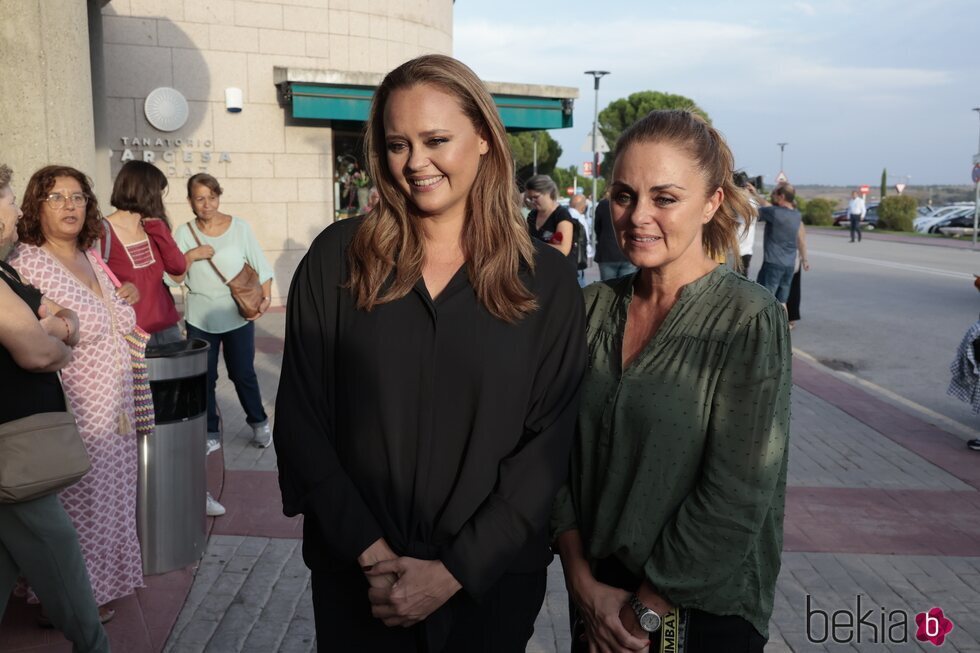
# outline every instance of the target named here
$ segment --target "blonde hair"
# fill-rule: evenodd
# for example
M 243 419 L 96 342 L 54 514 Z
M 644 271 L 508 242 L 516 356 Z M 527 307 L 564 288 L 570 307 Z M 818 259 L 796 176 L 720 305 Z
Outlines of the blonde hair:
M 469 193 L 461 242 L 467 257 L 467 271 L 479 301 L 495 317 L 513 323 L 537 308 L 537 301 L 518 275 L 522 267 L 534 272 L 534 248 L 520 210 L 520 200 L 514 180 L 513 162 L 505 131 L 491 96 L 473 71 L 457 60 L 444 55 L 426 55 L 404 63 L 386 76 L 374 94 L 365 136 L 365 156 L 370 177 L 376 181 L 379 199 L 357 230 L 349 250 L 350 270 L 349 286 L 358 308 L 370 311 L 377 305 L 399 299 L 409 292 L 421 276 L 424 259 L 424 241 L 419 220 L 413 214 L 414 209 L 388 169 L 384 120 L 385 105 L 394 91 L 424 84 L 432 85 L 454 97 L 479 134 L 488 142 L 488 152 L 480 158 L 476 177 Z M 381 292 L 393 270 L 395 280 Z
M 750 201 L 746 192 L 735 184 L 733 179 L 734 157 L 723 136 L 702 117 L 688 110 L 654 110 L 625 129 L 616 146 L 617 159 L 632 145 L 645 142 L 672 143 L 686 150 L 695 161 L 705 180 L 709 197 L 719 187 L 723 192 L 723 201 L 710 221 L 704 225 L 702 233 L 702 246 L 707 255 L 717 260 L 738 252 L 738 238 L 740 229 L 739 216 L 744 220 L 746 229 L 756 218 L 757 211 Z M 736 263 L 741 263 L 736 255 Z

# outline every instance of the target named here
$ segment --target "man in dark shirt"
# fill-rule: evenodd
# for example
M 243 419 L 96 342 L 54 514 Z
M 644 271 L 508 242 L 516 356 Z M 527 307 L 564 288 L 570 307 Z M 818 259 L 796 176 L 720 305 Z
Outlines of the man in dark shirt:
M 759 221 L 765 223 L 764 242 L 764 259 L 757 278 L 758 283 L 767 288 L 785 308 L 794 274 L 799 241 L 806 237 L 801 214 L 795 208 L 795 190 L 791 185 L 783 183 L 776 187 L 772 194 L 772 205 L 759 208 Z M 805 256 L 801 262 L 804 270 L 810 270 Z
M 596 239 L 596 247 L 595 260 L 599 265 L 600 276 L 601 280 L 613 279 L 633 273 L 637 269 L 622 252 L 612 222 L 608 198 L 600 201 L 595 209 L 594 228 Z

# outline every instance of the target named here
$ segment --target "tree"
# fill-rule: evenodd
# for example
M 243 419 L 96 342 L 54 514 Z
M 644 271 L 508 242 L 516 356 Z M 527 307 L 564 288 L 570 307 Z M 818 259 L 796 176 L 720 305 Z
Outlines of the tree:
M 917 214 L 917 202 L 914 197 L 906 195 L 899 195 L 882 198 L 878 210 L 880 228 L 899 231 L 913 231 L 913 221 Z
M 801 209 L 804 223 L 808 225 L 817 225 L 828 226 L 833 224 L 833 211 L 836 205 L 835 201 L 823 198 L 815 198 L 805 202 Z
M 516 176 L 521 184 L 533 175 L 534 147 L 534 141 L 537 140 L 537 164 L 539 174 L 552 174 L 562 151 L 561 146 L 545 131 L 527 131 L 508 134 L 508 139 L 515 162 Z
M 583 194 L 589 197 L 592 193 L 592 177 L 583 175 L 577 166 L 573 165 L 566 168 L 556 167 L 551 175 L 559 188 L 559 193 L 563 196 L 567 196 L 567 188 L 572 186 L 576 183 L 583 188 Z M 599 177 L 597 185 L 597 191 L 600 198 L 602 197 L 605 189 L 605 179 Z
M 709 115 L 693 101 L 685 96 L 654 91 L 641 91 L 611 102 L 599 114 L 599 129 L 610 148 L 614 148 L 619 137 L 628 126 L 651 111 L 666 109 L 689 109 L 706 119 L 710 123 Z M 604 178 L 608 179 L 611 173 L 614 160 L 614 153 L 610 152 L 604 155 L 601 172 Z
M 881 201 L 886 197 L 887 187 L 887 168 L 884 168 L 882 174 L 881 179 L 880 196 Z

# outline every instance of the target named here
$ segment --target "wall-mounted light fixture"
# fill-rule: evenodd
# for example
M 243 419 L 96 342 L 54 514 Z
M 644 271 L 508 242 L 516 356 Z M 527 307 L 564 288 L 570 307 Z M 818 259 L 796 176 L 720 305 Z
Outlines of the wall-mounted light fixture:
M 243 94 L 242 89 L 235 87 L 230 87 L 225 89 L 225 98 L 226 108 L 228 112 L 235 113 L 241 112 L 243 107 Z

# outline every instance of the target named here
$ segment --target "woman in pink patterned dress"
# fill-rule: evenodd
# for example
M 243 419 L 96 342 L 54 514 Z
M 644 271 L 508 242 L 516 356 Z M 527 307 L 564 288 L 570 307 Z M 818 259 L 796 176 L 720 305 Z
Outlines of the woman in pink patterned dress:
M 90 248 L 101 233 L 99 210 L 86 175 L 70 167 L 47 166 L 34 174 L 28 184 L 22 208 L 24 215 L 18 226 L 20 243 L 9 261 L 22 277 L 60 305 L 79 314 L 80 338 L 72 362 L 62 370 L 62 381 L 92 462 L 92 471 L 78 483 L 61 492 L 61 499 L 77 530 L 101 618 L 106 622 L 114 612 L 104 605 L 143 586 L 140 548 L 136 533 L 137 449 L 130 354 L 124 337 L 135 327 L 135 313 L 128 303 L 120 298 Z

